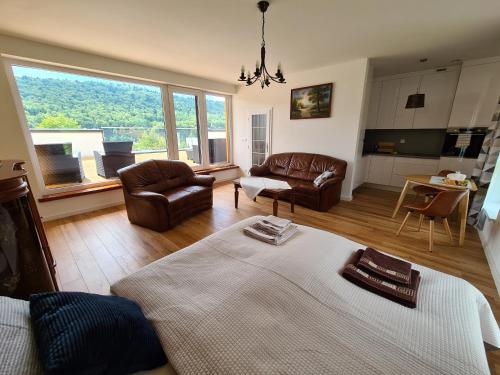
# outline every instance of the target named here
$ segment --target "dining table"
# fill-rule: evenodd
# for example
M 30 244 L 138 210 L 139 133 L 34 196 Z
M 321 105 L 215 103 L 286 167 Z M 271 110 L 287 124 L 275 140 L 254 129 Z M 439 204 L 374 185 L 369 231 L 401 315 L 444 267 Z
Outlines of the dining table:
M 406 181 L 395 208 L 391 218 L 395 218 L 408 192 L 409 188 L 415 185 L 422 185 L 445 191 L 448 190 L 466 190 L 467 192 L 463 197 L 459 203 L 458 212 L 459 210 L 460 223 L 459 246 L 463 246 L 465 240 L 465 236 L 468 210 L 470 193 L 477 191 L 477 186 L 474 181 L 470 180 L 468 186 L 464 186 L 448 184 L 443 182 L 438 184 L 431 179 L 435 176 L 425 175 L 411 175 L 406 177 Z

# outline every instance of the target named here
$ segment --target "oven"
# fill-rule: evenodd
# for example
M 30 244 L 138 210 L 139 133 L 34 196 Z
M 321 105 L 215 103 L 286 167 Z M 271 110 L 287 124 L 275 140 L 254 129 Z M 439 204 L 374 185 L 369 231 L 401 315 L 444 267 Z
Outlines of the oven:
M 488 128 L 448 128 L 446 134 L 441 154 L 443 156 L 453 157 L 453 156 L 469 158 L 477 158 L 480 152 L 485 137 L 488 131 Z

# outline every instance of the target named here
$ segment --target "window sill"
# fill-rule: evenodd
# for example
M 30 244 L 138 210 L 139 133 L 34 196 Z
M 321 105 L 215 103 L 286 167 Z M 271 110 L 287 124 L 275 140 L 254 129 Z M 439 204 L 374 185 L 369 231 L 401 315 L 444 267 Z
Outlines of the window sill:
M 82 189 L 75 190 L 44 195 L 37 200 L 40 202 L 45 202 L 76 197 L 86 195 L 98 193 L 108 191 L 120 189 L 122 188 L 121 182 L 117 182 L 108 185 L 92 187 L 82 187 Z
M 120 181 L 108 185 L 92 187 L 82 187 L 82 189 L 65 192 L 56 193 L 45 195 L 38 199 L 39 202 L 45 202 L 58 200 L 72 198 L 80 196 L 94 194 L 108 191 L 121 189 L 122 185 Z M 226 165 L 224 166 L 216 167 L 199 170 L 195 171 L 196 174 L 203 175 L 207 175 L 214 172 L 218 172 L 227 170 L 238 169 L 239 167 L 235 165 Z

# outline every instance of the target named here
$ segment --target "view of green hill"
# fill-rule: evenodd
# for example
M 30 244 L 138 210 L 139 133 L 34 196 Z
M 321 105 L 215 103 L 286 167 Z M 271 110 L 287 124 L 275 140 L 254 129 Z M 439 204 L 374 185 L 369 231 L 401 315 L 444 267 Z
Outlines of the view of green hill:
M 154 87 L 103 80 L 72 80 L 34 77 L 24 75 L 15 77 L 22 99 L 28 122 L 29 128 L 74 128 L 97 129 L 104 127 L 135 127 L 158 128 L 163 127 L 163 115 L 160 89 Z M 192 102 L 192 98 L 180 95 L 176 97 L 175 105 L 177 126 L 191 128 L 196 126 L 196 115 Z M 209 129 L 225 129 L 224 101 L 211 100 L 208 96 L 207 107 Z

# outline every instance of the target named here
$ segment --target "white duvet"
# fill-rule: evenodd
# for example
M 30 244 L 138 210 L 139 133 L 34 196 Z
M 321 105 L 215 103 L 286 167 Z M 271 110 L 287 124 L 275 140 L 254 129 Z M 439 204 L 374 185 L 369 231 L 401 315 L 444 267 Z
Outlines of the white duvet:
M 483 295 L 468 282 L 415 264 L 422 276 L 416 309 L 409 309 L 357 287 L 341 277 L 339 272 L 354 251 L 363 246 L 334 234 L 302 226 L 298 235 L 284 245 L 275 247 L 244 236 L 241 229 L 262 217 L 254 217 L 245 220 L 200 241 L 187 248 L 157 261 L 113 285 L 112 292 L 138 302 L 157 332 L 171 364 L 179 374 L 339 374 L 489 374 L 483 341 L 500 348 L 500 332 L 489 305 Z

